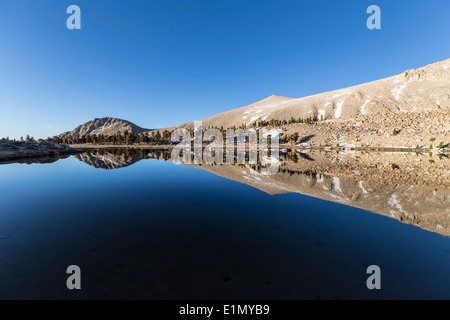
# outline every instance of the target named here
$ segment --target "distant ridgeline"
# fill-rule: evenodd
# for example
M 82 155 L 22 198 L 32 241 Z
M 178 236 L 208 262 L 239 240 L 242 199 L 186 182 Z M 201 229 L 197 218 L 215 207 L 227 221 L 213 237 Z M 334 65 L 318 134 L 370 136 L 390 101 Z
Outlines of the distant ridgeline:
M 106 135 L 101 133 L 97 134 L 93 133 L 80 136 L 76 134 L 65 134 L 47 139 L 56 143 L 71 144 L 92 144 L 107 145 L 140 144 L 162 145 L 167 144 L 174 144 L 175 142 L 171 140 L 172 134 L 177 129 L 154 130 L 149 132 L 142 132 L 136 133 L 125 130 L 122 134 L 121 130 L 114 134 Z M 221 128 L 208 127 L 207 129 L 203 129 L 202 136 L 206 131 L 208 129 L 216 129 L 220 131 L 223 137 L 225 137 L 227 128 L 232 130 L 241 129 L 246 130 L 251 129 L 256 131 L 256 136 L 259 137 L 259 129 L 268 127 L 273 128 L 279 128 L 284 125 L 299 123 L 312 124 L 320 120 L 316 116 L 304 119 L 277 120 L 273 119 L 268 121 L 266 120 L 255 122 L 249 128 L 244 124 L 237 128 L 233 126 L 229 128 L 219 127 Z M 280 142 L 296 142 L 299 136 L 298 132 L 288 136 L 280 134 L 281 139 Z M 192 137 L 194 134 L 194 129 L 188 129 Z

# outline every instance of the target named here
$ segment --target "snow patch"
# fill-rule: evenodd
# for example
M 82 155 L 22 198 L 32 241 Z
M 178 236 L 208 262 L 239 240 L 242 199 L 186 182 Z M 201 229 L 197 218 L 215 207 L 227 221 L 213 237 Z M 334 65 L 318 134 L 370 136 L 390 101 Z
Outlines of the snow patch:
M 340 93 L 334 95 L 330 98 L 329 99 L 329 100 L 344 96 L 345 95 L 351 92 L 351 90 L 343 90 L 345 91 L 341 91 Z
M 280 134 L 281 132 L 281 130 L 279 129 L 272 129 L 268 131 L 263 133 L 263 137 L 266 138 L 270 135 L 273 137 Z
M 364 115 L 366 114 L 366 112 L 365 108 L 367 105 L 371 100 L 369 99 L 368 98 L 362 106 L 361 105 L 360 111 L 361 109 L 361 114 Z
M 345 100 L 342 100 L 336 103 L 335 118 L 337 118 L 341 117 L 342 112 L 342 108 Z
M 408 83 L 412 81 L 411 79 L 406 82 L 402 84 L 401 85 L 396 87 L 391 90 L 391 93 L 397 101 L 400 99 L 402 94 Z
M 326 110 L 320 109 L 318 111 L 318 118 L 321 119 L 325 119 L 325 111 Z

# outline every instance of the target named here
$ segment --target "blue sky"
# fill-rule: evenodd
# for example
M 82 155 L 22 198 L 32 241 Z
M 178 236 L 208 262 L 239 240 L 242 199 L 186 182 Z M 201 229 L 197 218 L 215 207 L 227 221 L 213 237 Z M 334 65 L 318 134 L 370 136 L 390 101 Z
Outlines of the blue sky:
M 147 128 L 163 127 L 200 119 L 254 102 L 273 94 L 297 98 L 379 79 L 442 60 L 450 58 L 450 0 L 399 0 L 293 1 L 239 0 L 217 1 L 82 0 L 0 0 L 0 137 L 19 137 L 27 134 L 45 138 L 71 129 L 96 117 L 112 116 L 128 120 Z M 366 8 L 372 4 L 380 6 L 382 13 L 382 30 L 368 30 Z M 75 4 L 81 8 L 82 30 L 67 30 L 67 6 Z

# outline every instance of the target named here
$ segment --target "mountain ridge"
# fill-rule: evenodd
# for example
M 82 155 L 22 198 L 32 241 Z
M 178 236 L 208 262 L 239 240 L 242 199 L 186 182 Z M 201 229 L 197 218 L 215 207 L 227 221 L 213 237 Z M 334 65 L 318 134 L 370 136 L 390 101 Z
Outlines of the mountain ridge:
M 96 118 L 76 127 L 74 130 L 65 132 L 57 136 L 57 137 L 62 139 L 70 136 L 76 138 L 84 137 L 88 135 L 97 135 L 102 134 L 106 136 L 114 135 L 118 132 L 125 133 L 123 132 L 127 131 L 131 133 L 138 134 L 142 132 L 147 132 L 151 129 L 146 129 L 139 126 L 129 121 L 116 118 L 108 117 L 101 118 Z
M 420 68 L 407 70 L 400 74 L 385 78 L 341 89 L 321 93 L 300 98 L 294 98 L 272 95 L 254 103 L 217 114 L 202 120 L 203 127 L 221 127 L 228 128 L 232 127 L 251 126 L 260 121 L 300 119 L 315 118 L 320 119 L 333 119 L 364 115 L 381 114 L 416 111 L 426 111 L 450 108 L 450 58 Z M 63 138 L 71 136 L 77 138 L 92 134 L 114 135 L 119 131 L 126 131 L 135 133 L 150 132 L 154 130 L 142 128 L 126 120 L 107 117 L 94 119 L 83 124 L 71 131 L 65 132 L 56 137 Z M 182 128 L 193 129 L 193 121 L 171 127 L 156 129 L 158 130 Z
M 450 107 L 450 58 L 420 68 L 407 70 L 400 74 L 382 79 L 340 89 L 299 98 L 292 98 L 273 95 L 249 105 L 221 113 L 202 120 L 204 127 L 213 127 L 250 126 L 255 122 L 263 120 L 284 120 L 315 117 L 319 119 L 329 119 L 362 115 L 403 112 L 436 110 Z M 193 127 L 193 122 L 188 122 L 171 128 Z

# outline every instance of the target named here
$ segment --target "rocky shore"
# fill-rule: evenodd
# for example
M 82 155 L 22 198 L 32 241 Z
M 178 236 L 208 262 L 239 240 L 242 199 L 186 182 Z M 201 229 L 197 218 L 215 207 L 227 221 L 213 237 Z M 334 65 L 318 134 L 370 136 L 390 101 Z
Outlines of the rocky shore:
M 81 152 L 85 150 L 78 148 L 71 148 L 70 146 L 61 144 L 56 144 L 52 142 L 43 141 L 37 142 L 28 142 L 18 141 L 4 140 L 0 140 L 0 162 L 5 162 L 14 159 L 33 158 L 66 155 Z

